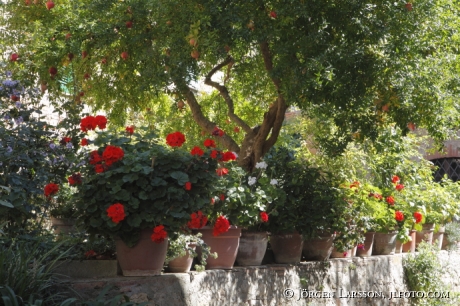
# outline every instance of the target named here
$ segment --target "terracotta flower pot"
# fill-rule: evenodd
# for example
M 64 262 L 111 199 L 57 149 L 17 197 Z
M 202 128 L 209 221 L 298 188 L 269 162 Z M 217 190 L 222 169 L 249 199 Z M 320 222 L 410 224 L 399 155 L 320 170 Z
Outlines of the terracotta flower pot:
M 302 253 L 303 240 L 301 236 L 298 232 L 287 234 L 278 234 L 270 236 L 270 244 L 273 251 L 276 263 L 283 264 L 296 264 L 300 262 Z
M 139 242 L 133 247 L 129 247 L 120 239 L 115 239 L 116 246 L 117 258 L 124 276 L 148 276 L 160 274 L 162 270 L 166 256 L 168 244 L 167 239 L 160 243 L 153 242 L 151 239 L 152 229 L 142 229 Z
M 412 241 L 407 241 L 409 242 L 403 244 L 402 247 L 402 252 L 409 252 L 413 253 L 415 252 L 416 240 L 416 230 L 411 230 L 409 236 L 410 234 L 411 240 Z
M 240 266 L 256 266 L 261 265 L 263 259 L 267 248 L 268 238 L 268 232 L 251 232 L 243 231 L 240 240 L 236 261 Z
M 169 261 L 168 265 L 170 272 L 177 273 L 185 273 L 189 272 L 193 263 L 194 258 L 190 256 L 189 251 L 187 250 L 185 255 L 180 257 L 174 258 L 173 260 Z M 189 244 L 189 248 L 195 249 L 197 245 L 193 244 Z
M 304 240 L 303 245 L 303 254 L 304 258 L 308 261 L 324 261 L 328 260 L 332 252 L 333 248 L 333 243 L 335 236 L 334 234 L 326 233 L 322 233 L 317 237 L 311 238 Z
M 428 224 L 423 224 L 421 232 L 416 232 L 416 249 L 421 242 L 422 241 L 424 241 L 430 244 L 431 244 L 433 239 L 434 225 L 433 223 L 426 223 Z
M 357 247 L 356 255 L 360 257 L 368 257 L 372 255 L 372 253 L 374 241 L 375 232 L 368 232 L 366 233 L 365 234 L 365 240 L 362 247 L 358 248 Z
M 397 233 L 395 230 L 394 232 L 384 233 L 375 233 L 374 238 L 373 253 L 371 254 L 376 255 L 391 255 L 395 254 Z
M 344 252 L 339 252 L 334 246 L 334 248 L 330 256 L 330 258 L 348 258 L 355 257 L 356 255 L 357 247 L 355 247 Z
M 229 230 L 217 236 L 213 236 L 213 228 L 207 226 L 195 231 L 202 233 L 202 239 L 210 248 L 210 252 L 217 252 L 218 256 L 217 258 L 208 257 L 206 263 L 206 269 L 232 269 L 235 262 L 239 246 L 239 242 L 241 234 L 241 228 L 237 228 L 236 226 L 231 226 Z M 201 251 L 198 247 L 197 251 L 199 256 Z
M 444 238 L 445 228 L 444 226 L 441 226 L 438 231 L 433 233 L 432 241 L 433 245 L 438 245 L 436 246 L 440 249 L 442 249 L 443 243 Z
M 60 218 L 50 217 L 51 222 L 54 229 L 55 234 L 66 234 L 71 233 L 75 231 L 75 226 L 76 220 L 72 218 Z

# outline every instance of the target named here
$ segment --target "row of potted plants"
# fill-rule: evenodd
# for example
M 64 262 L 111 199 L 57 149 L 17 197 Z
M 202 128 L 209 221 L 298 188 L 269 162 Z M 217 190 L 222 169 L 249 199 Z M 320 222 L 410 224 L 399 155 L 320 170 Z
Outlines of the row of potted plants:
M 129 126 L 123 131 L 106 131 L 107 119 L 103 116 L 87 116 L 81 120 L 80 129 L 86 136 L 78 141 L 81 147 L 70 170 L 67 184 L 48 183 L 44 191 L 46 199 L 55 204 L 55 211 L 63 211 L 65 206 L 71 206 L 73 215 L 90 235 L 101 234 L 115 238 L 118 258 L 125 275 L 140 275 L 158 273 L 161 269 L 167 252 L 169 239 L 171 246 L 180 237 L 201 232 L 204 242 L 222 242 L 220 246 L 211 246 L 210 252 L 203 243 L 205 256 L 217 252 L 220 259 L 228 255 L 237 256 L 238 242 L 230 248 L 232 238 L 239 237 L 241 233 L 254 243 L 259 241 L 262 257 L 266 249 L 267 231 L 272 234 L 270 241 L 272 249 L 286 240 L 282 235 L 302 237 L 306 239 L 319 237 L 324 233 L 335 234 L 334 243 L 337 252 L 343 253 L 364 242 L 366 232 L 398 232 L 399 241 L 408 242 L 411 229 L 420 230 L 423 223 L 443 224 L 454 216 L 458 208 L 454 192 L 459 188 L 452 182 L 417 184 L 396 175 L 387 178 L 380 187 L 357 181 L 342 183 L 331 173 L 318 169 L 295 157 L 293 151 L 285 147 L 274 148 L 248 173 L 236 164 L 237 155 L 233 152 L 219 150 L 218 143 L 224 132 L 216 126 L 211 135 L 205 135 L 202 143 L 187 151 L 182 148 L 187 138 L 180 132 L 170 133 L 165 140 L 158 139 L 152 129 Z M 157 265 L 142 270 L 139 266 L 143 259 L 162 258 Z M 71 189 L 68 205 L 57 204 L 63 189 Z M 133 250 L 145 248 L 138 255 Z M 247 246 L 248 253 L 252 253 L 252 246 Z M 218 260 L 209 255 L 208 261 Z M 76 141 L 62 138 L 62 142 Z M 128 263 L 134 256 L 134 265 Z M 437 199 L 432 204 L 428 199 Z

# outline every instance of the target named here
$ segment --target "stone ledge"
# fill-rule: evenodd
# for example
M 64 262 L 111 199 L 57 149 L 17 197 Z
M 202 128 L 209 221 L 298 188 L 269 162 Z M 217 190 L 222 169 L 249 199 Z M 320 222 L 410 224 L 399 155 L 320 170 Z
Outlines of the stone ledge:
M 387 256 L 375 256 L 364 258 L 357 257 L 342 259 L 332 259 L 326 262 L 303 262 L 297 265 L 282 265 L 278 264 L 246 267 L 236 267 L 232 270 L 208 270 L 204 272 L 170 273 L 149 277 L 113 277 L 98 279 L 73 279 L 63 281 L 63 285 L 72 289 L 86 299 L 96 297 L 101 289 L 108 285 L 112 286 L 109 296 L 124 294 L 135 302 L 149 302 L 149 306 L 161 306 L 188 305 L 192 306 L 215 305 L 337 305 L 345 306 L 364 305 L 407 305 L 408 301 L 402 298 L 389 300 L 389 292 L 407 291 L 404 279 L 402 260 L 406 253 Z M 440 251 L 438 255 L 440 261 L 450 266 L 451 272 L 445 274 L 445 282 L 452 286 L 452 292 L 460 290 L 460 253 Z M 351 297 L 354 292 L 368 292 L 375 294 L 382 293 L 387 298 Z M 322 298 L 300 298 L 301 293 L 308 296 L 309 292 L 327 296 Z M 293 289 L 294 299 L 287 299 L 282 293 L 287 289 Z

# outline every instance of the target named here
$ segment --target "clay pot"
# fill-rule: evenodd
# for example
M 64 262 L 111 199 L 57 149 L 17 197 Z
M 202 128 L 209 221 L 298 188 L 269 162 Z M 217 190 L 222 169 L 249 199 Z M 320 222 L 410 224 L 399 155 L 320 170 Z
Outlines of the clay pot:
M 287 234 L 278 234 L 270 236 L 270 244 L 273 251 L 276 263 L 283 264 L 296 264 L 300 262 L 302 253 L 303 240 L 301 235 L 297 232 L 293 233 Z
M 355 247 L 344 252 L 340 252 L 334 247 L 332 252 L 331 253 L 330 258 L 348 258 L 355 257 L 356 255 L 357 247 Z
M 397 233 L 395 230 L 394 232 L 384 233 L 375 233 L 374 238 L 374 242 L 372 255 L 391 255 L 395 254 Z
M 422 242 L 420 241 L 424 241 L 430 244 L 432 243 L 434 228 L 434 224 L 432 223 L 426 223 L 428 224 L 423 224 L 421 232 L 416 232 L 416 248 Z
M 411 238 L 411 241 L 409 241 L 406 243 L 402 245 L 402 252 L 409 252 L 413 253 L 415 252 L 416 244 L 416 230 L 411 230 L 409 234 Z
M 235 262 L 238 251 L 240 238 L 241 234 L 241 228 L 237 228 L 236 226 L 231 226 L 229 230 L 217 236 L 213 236 L 213 228 L 206 226 L 194 232 L 202 232 L 202 239 L 210 248 L 210 252 L 217 252 L 218 256 L 217 258 L 208 257 L 206 263 L 206 269 L 232 269 Z M 201 251 L 198 247 L 197 252 L 199 256 Z
M 239 266 L 256 266 L 261 265 L 263 259 L 267 248 L 268 238 L 268 232 L 251 232 L 243 231 L 240 240 L 236 261 Z
M 304 258 L 308 261 L 324 261 L 328 260 L 333 250 L 333 243 L 335 236 L 334 234 L 326 233 L 322 233 L 317 237 L 311 238 L 304 240 L 303 245 L 303 254 Z
M 59 235 L 60 234 L 68 234 L 74 232 L 75 232 L 75 226 L 76 220 L 72 218 L 60 218 L 50 217 L 52 225 L 54 229 L 55 234 Z
M 168 245 L 167 239 L 160 243 L 153 242 L 151 239 L 152 229 L 142 229 L 140 235 L 140 241 L 133 247 L 129 247 L 119 238 L 115 239 L 116 246 L 117 258 L 124 276 L 148 276 L 160 274 L 162 270 L 166 256 Z
M 169 271 L 175 273 L 185 273 L 189 272 L 193 263 L 194 258 L 190 256 L 189 251 L 187 250 L 185 255 L 180 257 L 178 257 L 168 262 Z M 195 249 L 197 245 L 193 244 L 189 244 L 189 248 Z
M 375 232 L 368 232 L 363 236 L 365 236 L 365 240 L 363 244 L 363 247 L 359 248 L 357 248 L 356 255 L 360 257 L 368 257 L 372 255 L 372 253 L 374 241 Z
M 436 246 L 440 249 L 442 249 L 443 243 L 444 238 L 445 228 L 444 226 L 440 226 L 438 232 L 433 233 L 432 241 L 433 245 L 438 245 Z

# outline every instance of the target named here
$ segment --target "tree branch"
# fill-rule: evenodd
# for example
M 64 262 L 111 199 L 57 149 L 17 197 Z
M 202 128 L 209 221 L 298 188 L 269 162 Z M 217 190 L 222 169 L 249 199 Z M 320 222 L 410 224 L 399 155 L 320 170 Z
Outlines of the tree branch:
M 238 125 L 248 134 L 253 132 L 250 126 L 243 120 L 235 114 L 234 109 L 234 104 L 225 85 L 220 84 L 211 80 L 212 76 L 220 69 L 227 65 L 233 64 L 234 60 L 231 56 L 228 56 L 223 62 L 219 64 L 215 67 L 206 75 L 205 80 L 205 84 L 210 86 L 218 90 L 220 94 L 224 99 L 228 107 L 228 115 L 230 119 Z

